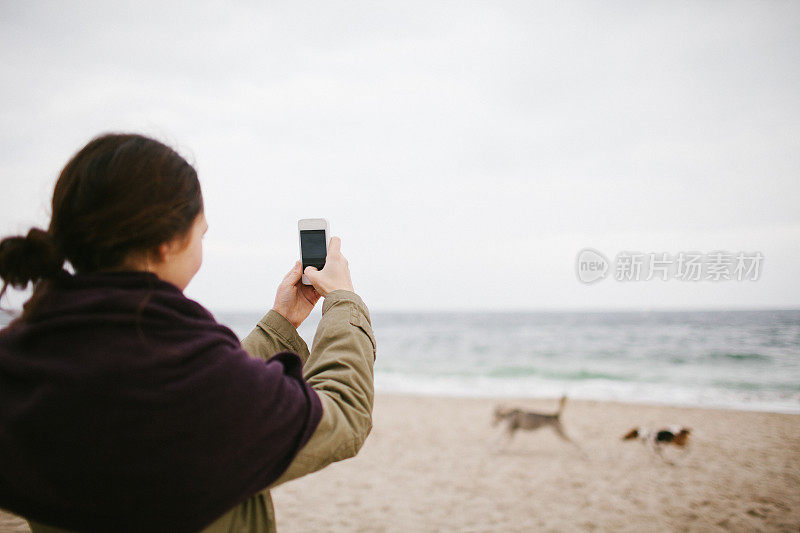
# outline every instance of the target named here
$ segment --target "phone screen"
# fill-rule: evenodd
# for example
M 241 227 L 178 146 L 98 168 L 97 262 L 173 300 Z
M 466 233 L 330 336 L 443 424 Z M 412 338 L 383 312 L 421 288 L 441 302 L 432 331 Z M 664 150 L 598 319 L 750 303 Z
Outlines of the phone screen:
M 303 268 L 309 266 L 313 266 L 322 271 L 325 264 L 326 254 L 327 256 L 325 237 L 325 230 L 300 230 L 301 249 Z

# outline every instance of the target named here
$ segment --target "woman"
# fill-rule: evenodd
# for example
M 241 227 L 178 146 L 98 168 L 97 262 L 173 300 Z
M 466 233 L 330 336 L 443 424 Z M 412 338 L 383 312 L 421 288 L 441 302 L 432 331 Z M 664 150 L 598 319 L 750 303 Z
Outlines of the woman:
M 34 531 L 270 531 L 276 526 L 268 488 L 356 454 L 371 428 L 375 343 L 367 307 L 354 291 L 338 237 L 332 237 L 324 269 L 305 269 L 314 287 L 301 285 L 301 265 L 298 261 L 279 285 L 274 305 L 242 343 L 205 309 L 182 293 L 202 263 L 202 235 L 207 229 L 196 171 L 170 147 L 140 135 L 107 134 L 91 141 L 68 162 L 55 185 L 49 230 L 31 229 L 26 237 L 9 237 L 0 242 L 0 274 L 5 284 L 23 288 L 32 281 L 35 288 L 21 315 L 0 333 L 0 507 L 27 518 Z M 296 331 L 322 296 L 325 300 L 311 352 Z M 73 266 L 74 275 L 64 270 L 65 259 Z

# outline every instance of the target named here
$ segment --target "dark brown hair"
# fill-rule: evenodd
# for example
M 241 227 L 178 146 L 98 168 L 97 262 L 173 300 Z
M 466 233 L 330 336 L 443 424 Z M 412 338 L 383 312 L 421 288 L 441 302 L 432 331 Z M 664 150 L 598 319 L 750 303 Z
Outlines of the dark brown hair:
M 187 235 L 195 219 L 203 210 L 202 194 L 195 169 L 173 149 L 153 139 L 135 134 L 106 134 L 94 139 L 73 156 L 61 172 L 54 189 L 50 224 L 47 231 L 32 227 L 26 236 L 7 237 L 0 242 L 0 276 L 3 280 L 0 298 L 9 286 L 24 289 L 30 281 L 34 283 L 34 296 L 25 304 L 22 319 L 30 316 L 49 283 L 65 274 L 64 263 L 69 260 L 76 273 L 87 273 L 118 268 L 131 253 L 152 253 L 161 244 Z

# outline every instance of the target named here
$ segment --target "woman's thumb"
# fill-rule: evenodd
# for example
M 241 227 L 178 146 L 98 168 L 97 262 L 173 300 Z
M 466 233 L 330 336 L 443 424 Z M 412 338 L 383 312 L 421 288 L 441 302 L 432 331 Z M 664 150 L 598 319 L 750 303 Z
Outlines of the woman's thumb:
M 307 266 L 304 271 L 304 274 L 310 279 L 314 279 L 316 275 L 318 272 L 317 268 L 313 266 Z

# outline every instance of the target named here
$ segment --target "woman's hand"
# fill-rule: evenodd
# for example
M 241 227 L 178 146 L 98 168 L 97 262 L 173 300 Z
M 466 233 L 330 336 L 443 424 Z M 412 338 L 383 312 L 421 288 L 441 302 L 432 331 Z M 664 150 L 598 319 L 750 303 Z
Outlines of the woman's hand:
M 301 262 L 297 261 L 294 266 L 284 278 L 278 288 L 273 309 L 284 317 L 297 328 L 308 316 L 321 296 L 313 286 L 304 285 L 301 281 L 302 271 Z
M 324 268 L 320 271 L 312 266 L 306 267 L 304 272 L 307 277 L 312 283 L 317 292 L 323 296 L 335 290 L 342 289 L 354 292 L 349 269 L 348 262 L 341 253 L 341 241 L 339 237 L 332 237 L 330 243 L 327 254 Z

